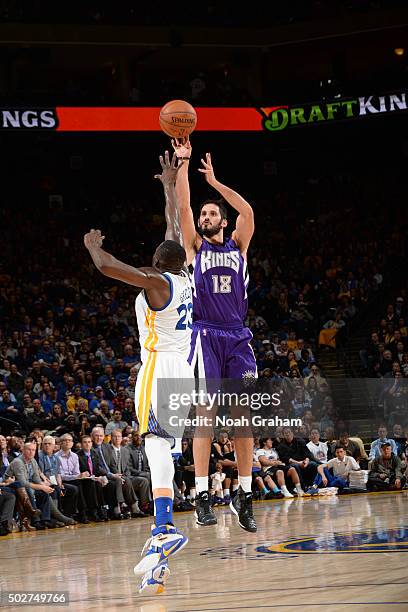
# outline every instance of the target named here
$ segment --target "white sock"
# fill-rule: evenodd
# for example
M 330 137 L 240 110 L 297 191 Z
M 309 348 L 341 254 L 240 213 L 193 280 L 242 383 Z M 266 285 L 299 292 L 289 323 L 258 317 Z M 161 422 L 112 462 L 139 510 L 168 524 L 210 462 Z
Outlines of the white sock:
M 233 492 L 237 490 L 239 487 L 239 485 L 237 484 L 233 484 L 232 487 Z
M 121 510 L 120 506 L 119 505 L 115 507 L 114 508 L 114 513 L 116 514 L 120 514 Z
M 135 512 L 139 512 L 139 507 L 137 502 L 136 502 L 132 504 L 131 507 L 132 512 L 137 513 Z
M 230 489 L 224 489 L 224 496 L 230 496 Z
M 202 493 L 200 492 L 208 491 L 208 477 L 202 477 L 196 476 L 195 481 L 195 487 L 198 494 Z
M 252 491 L 252 476 L 242 476 L 238 476 L 239 483 L 242 489 L 245 493 L 251 493 Z
M 296 483 L 298 484 L 295 484 L 295 487 L 297 491 L 302 491 L 302 487 L 301 487 L 300 483 Z

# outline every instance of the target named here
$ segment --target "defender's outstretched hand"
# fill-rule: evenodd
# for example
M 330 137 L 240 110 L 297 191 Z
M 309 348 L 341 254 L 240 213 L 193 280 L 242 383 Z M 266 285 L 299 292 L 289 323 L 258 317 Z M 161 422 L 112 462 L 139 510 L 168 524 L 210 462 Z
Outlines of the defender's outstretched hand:
M 191 158 L 192 150 L 191 144 L 188 137 L 183 139 L 177 139 L 177 138 L 170 140 L 176 155 L 178 159 L 186 160 Z
M 183 164 L 183 161 L 177 163 L 178 159 L 175 152 L 170 163 L 169 156 L 169 152 L 165 150 L 165 156 L 160 156 L 159 159 L 162 169 L 162 174 L 156 174 L 153 178 L 159 179 L 162 183 L 164 187 L 169 186 L 174 186 L 176 181 L 178 171 Z
M 102 236 L 101 231 L 92 229 L 84 236 L 84 241 L 85 247 L 89 250 L 93 248 L 101 248 L 105 237 L 106 236 Z
M 214 170 L 212 164 L 211 155 L 210 153 L 206 153 L 206 160 L 202 159 L 201 160 L 203 167 L 198 169 L 199 171 L 200 172 L 204 174 L 206 180 L 210 185 L 214 186 L 217 182 L 217 181 L 214 174 Z

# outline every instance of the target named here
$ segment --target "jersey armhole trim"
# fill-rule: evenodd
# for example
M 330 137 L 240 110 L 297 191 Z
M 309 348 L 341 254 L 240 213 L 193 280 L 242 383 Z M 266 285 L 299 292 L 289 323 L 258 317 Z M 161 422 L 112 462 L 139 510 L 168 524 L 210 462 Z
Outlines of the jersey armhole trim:
M 160 308 L 155 308 L 150 305 L 147 293 L 148 292 L 144 291 L 144 296 L 147 304 L 151 311 L 158 312 L 162 311 L 168 307 L 171 302 L 173 298 L 173 282 L 170 276 L 169 276 L 165 273 L 163 273 L 163 275 L 167 280 L 169 283 L 170 290 L 170 294 L 168 299 L 166 303 Z

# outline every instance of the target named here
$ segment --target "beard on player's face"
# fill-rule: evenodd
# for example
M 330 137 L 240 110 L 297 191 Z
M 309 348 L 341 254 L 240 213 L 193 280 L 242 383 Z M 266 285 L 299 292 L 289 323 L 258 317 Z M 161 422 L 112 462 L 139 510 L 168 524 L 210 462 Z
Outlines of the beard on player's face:
M 203 236 L 211 238 L 219 233 L 223 228 L 222 219 L 219 223 L 214 223 L 206 219 L 203 221 L 199 222 L 199 233 Z

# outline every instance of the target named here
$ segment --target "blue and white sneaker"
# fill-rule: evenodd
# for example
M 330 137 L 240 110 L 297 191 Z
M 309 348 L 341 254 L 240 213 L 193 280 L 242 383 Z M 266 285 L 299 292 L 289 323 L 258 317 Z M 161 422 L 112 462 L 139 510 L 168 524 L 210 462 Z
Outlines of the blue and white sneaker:
M 157 566 L 145 573 L 142 579 L 139 590 L 139 594 L 148 595 L 157 595 L 162 593 L 165 589 L 165 584 L 170 575 L 170 571 L 166 560 L 165 562 Z
M 173 525 L 163 525 L 158 527 L 152 526 L 152 536 L 146 542 L 141 554 L 143 555 L 147 547 L 147 552 L 143 558 L 134 568 L 135 575 L 145 574 L 157 566 L 167 562 L 170 557 L 180 551 L 188 542 L 188 538 L 181 533 Z

